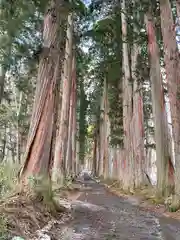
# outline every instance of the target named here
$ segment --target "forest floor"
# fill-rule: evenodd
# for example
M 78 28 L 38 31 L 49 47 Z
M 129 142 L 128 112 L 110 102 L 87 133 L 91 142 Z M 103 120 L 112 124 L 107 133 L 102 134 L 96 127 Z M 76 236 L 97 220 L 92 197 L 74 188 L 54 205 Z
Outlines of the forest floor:
M 42 201 L 42 197 L 35 197 L 31 195 L 18 194 L 16 193 L 7 197 L 0 201 L 0 240 L 8 240 L 12 239 L 23 240 L 58 240 L 60 236 L 57 236 L 57 229 L 60 229 L 64 224 L 72 219 L 71 210 L 71 202 L 78 198 L 83 190 L 80 184 L 76 184 L 71 183 L 69 186 L 65 186 L 53 192 L 53 201 L 48 199 Z
M 178 240 L 180 235 L 180 221 L 162 216 L 160 213 L 151 211 L 147 209 L 139 207 L 139 203 L 134 199 L 118 196 L 110 192 L 103 184 L 92 181 L 84 181 L 84 185 L 90 189 L 80 195 L 78 199 L 72 203 L 73 212 L 72 215 L 73 219 L 67 225 L 63 227 L 59 233 L 59 239 L 64 240 L 101 240 L 99 239 L 108 240 L 129 240 L 127 239 L 136 240 L 146 240 L 144 239 L 154 240 L 158 239 L 163 240 Z
M 180 220 L 180 209 L 175 212 L 173 212 L 169 211 L 170 207 L 170 205 L 172 202 L 172 198 L 170 197 L 165 199 L 161 198 L 157 198 L 156 193 L 156 189 L 151 186 L 147 186 L 141 189 L 137 189 L 132 192 L 127 192 L 123 191 L 119 185 L 118 181 L 108 180 L 100 180 L 103 185 L 105 186 L 108 191 L 114 194 L 127 200 L 132 202 L 142 208 L 146 209 L 146 210 L 158 213 L 166 217 L 174 218 L 175 219 Z
M 125 195 L 118 196 L 109 189 L 102 183 L 98 183 L 91 179 L 87 181 L 80 179 L 73 185 L 73 190 L 64 189 L 61 193 L 60 199 L 64 196 L 65 202 L 70 202 L 70 211 L 61 212 L 53 214 L 48 211 L 41 203 L 36 202 L 33 206 L 31 202 L 29 203 L 22 200 L 17 202 L 16 199 L 11 198 L 12 204 L 8 203 L 8 207 L 11 224 L 11 236 L 20 236 L 25 240 L 110 240 L 143 240 L 147 239 L 152 240 L 179 240 L 180 232 L 180 221 L 170 218 L 164 217 L 160 211 L 155 211 L 147 206 L 140 206 L 138 199 L 134 197 Z M 13 238 L 0 238 L 5 240 Z

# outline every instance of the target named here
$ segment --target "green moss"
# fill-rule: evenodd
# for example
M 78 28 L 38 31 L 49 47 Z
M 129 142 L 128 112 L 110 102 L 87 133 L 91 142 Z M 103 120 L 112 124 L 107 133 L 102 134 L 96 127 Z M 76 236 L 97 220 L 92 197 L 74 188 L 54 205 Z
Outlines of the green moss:
M 179 198 L 175 195 L 172 195 L 171 199 L 170 199 L 169 200 L 168 210 L 171 212 L 175 212 L 179 210 L 180 208 L 180 202 Z M 169 201 L 171 200 L 171 202 Z
M 175 211 L 179 210 L 179 206 L 175 206 L 171 205 L 169 206 L 168 207 L 168 211 L 171 212 L 177 212 Z
M 47 176 L 43 175 L 38 175 L 40 176 L 33 176 L 29 177 L 29 191 L 32 192 L 32 196 L 33 194 L 35 198 L 40 199 L 46 204 L 52 201 L 53 197 L 52 185 L 50 180 Z

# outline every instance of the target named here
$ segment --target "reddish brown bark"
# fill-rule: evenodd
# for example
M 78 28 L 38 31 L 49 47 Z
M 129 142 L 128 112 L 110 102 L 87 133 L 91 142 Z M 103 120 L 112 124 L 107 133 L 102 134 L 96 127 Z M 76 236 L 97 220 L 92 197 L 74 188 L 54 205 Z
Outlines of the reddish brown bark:
M 72 71 L 73 89 L 73 94 L 72 98 L 73 106 L 72 113 L 73 111 L 72 129 L 72 169 L 73 173 L 77 174 L 76 167 L 78 163 L 77 164 L 78 159 L 76 157 L 76 144 L 77 126 L 76 110 L 77 106 L 77 86 L 76 69 L 76 55 L 74 55 L 72 67 Z
M 104 177 L 107 178 L 109 177 L 109 152 L 108 154 L 109 148 L 109 125 L 108 108 L 108 88 L 107 81 L 105 78 L 104 89 L 104 131 L 103 129 L 104 133 L 103 135 L 104 141 L 104 147 L 103 145 L 104 153 Z
M 93 152 L 93 168 L 92 166 L 94 176 L 98 175 L 97 174 L 97 125 L 96 128 L 94 132 L 94 137 Z
M 134 184 L 137 188 L 144 184 L 144 168 L 145 164 L 144 163 L 145 159 L 144 138 L 144 124 L 143 117 L 144 119 L 143 112 L 142 89 L 142 84 L 138 82 L 138 80 L 136 74 L 136 68 L 138 56 L 140 53 L 140 47 L 137 45 L 135 43 L 133 48 L 132 55 L 132 62 L 131 60 L 132 65 L 132 69 L 133 87 L 133 117 L 131 121 L 131 128 L 132 142 L 133 154 L 134 168 L 133 166 L 134 172 L 133 171 L 134 177 Z
M 163 39 L 164 51 L 164 57 L 166 73 L 167 80 L 168 86 L 168 92 L 170 103 L 171 114 L 172 122 L 172 126 L 174 142 L 175 156 L 175 192 L 176 198 L 175 200 L 176 204 L 179 204 L 180 188 L 180 183 L 179 185 L 180 179 L 180 100 L 179 102 L 180 90 L 179 88 L 180 84 L 180 61 L 179 54 L 176 41 L 176 34 L 174 30 L 174 24 L 172 12 L 171 7 L 169 0 L 160 0 L 161 25 Z
M 178 22 L 178 26 L 180 26 L 180 0 L 176 0 L 176 8 L 178 21 L 177 24 Z
M 169 144 L 165 146 L 167 146 L 169 155 L 168 160 L 168 185 L 173 186 L 174 186 L 175 183 L 174 180 L 175 175 L 174 177 L 175 171 L 174 166 L 172 160 L 172 137 L 170 133 L 170 130 L 168 125 L 168 121 L 167 112 L 165 108 L 165 96 L 164 96 L 162 108 L 163 108 L 165 121 L 166 138 L 168 143 Z M 162 90 L 162 96 L 163 94 L 163 88 Z
M 152 14 L 150 9 L 146 15 L 145 19 L 148 38 L 149 58 L 150 62 L 150 75 L 152 94 L 153 112 L 155 127 L 155 131 L 156 153 L 157 177 L 157 188 L 158 194 L 163 195 L 167 193 L 168 181 L 168 163 L 169 157 L 168 138 L 166 126 L 164 98 L 161 73 L 160 70 L 160 66 L 159 49 L 157 43 L 155 29 Z
M 105 108 L 104 110 L 105 104 L 105 100 L 106 88 L 105 90 L 106 85 L 106 81 L 104 79 L 103 93 L 101 99 L 100 114 L 100 118 L 99 135 L 99 147 L 98 145 L 99 151 L 99 158 L 98 175 L 100 176 L 104 176 L 105 166 L 105 148 L 104 150 L 105 144 L 105 112 Z
M 55 87 L 57 79 L 57 74 L 60 74 L 56 70 L 59 66 L 59 54 L 60 52 L 58 46 L 59 39 L 60 3 L 59 1 L 51 0 L 49 6 L 44 18 L 43 46 L 43 53 L 41 57 L 39 67 L 37 84 L 35 96 L 35 100 L 33 108 L 33 112 L 31 122 L 25 155 L 25 163 L 21 173 L 23 179 L 27 179 L 28 175 L 43 174 L 48 174 L 49 170 L 51 155 L 51 149 L 52 137 L 53 125 L 54 111 Z
M 73 17 L 71 13 L 68 17 L 68 21 L 67 36 L 66 43 L 65 56 L 64 71 L 63 75 L 62 100 L 61 117 L 60 121 L 59 132 L 56 139 L 55 150 L 54 164 L 53 169 L 54 173 L 57 172 L 57 174 L 54 174 L 54 181 L 58 181 L 57 179 L 59 174 L 58 171 L 62 171 L 62 166 L 65 174 L 65 170 L 67 166 L 66 161 L 66 156 L 67 142 L 68 134 L 69 114 L 70 94 L 72 78 L 72 55 L 73 25 Z
M 124 189 L 132 188 L 134 187 L 133 182 L 133 159 L 132 146 L 131 148 L 132 141 L 130 129 L 130 125 L 132 117 L 132 85 L 130 81 L 130 71 L 128 51 L 127 36 L 127 28 L 126 15 L 126 11 L 125 0 L 123 0 L 121 6 L 123 11 L 121 13 L 122 29 L 123 49 L 123 67 L 124 71 L 123 86 L 123 119 L 124 139 L 124 172 L 123 185 Z
M 75 152 L 75 145 L 76 125 L 76 85 L 76 75 L 75 60 L 75 56 L 73 56 L 72 73 L 71 78 L 72 76 L 72 82 L 70 100 L 69 118 L 68 139 L 66 155 L 67 170 L 69 174 L 74 175 L 75 171 L 75 157 L 76 159 Z

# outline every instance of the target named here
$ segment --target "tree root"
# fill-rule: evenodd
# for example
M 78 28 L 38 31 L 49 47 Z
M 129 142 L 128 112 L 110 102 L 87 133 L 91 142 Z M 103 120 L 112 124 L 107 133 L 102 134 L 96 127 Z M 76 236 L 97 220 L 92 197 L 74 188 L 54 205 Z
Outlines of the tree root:
M 42 229 L 49 222 L 55 221 L 61 219 L 65 212 L 69 211 L 72 208 L 69 208 L 58 198 L 53 197 L 51 201 L 45 203 L 43 197 L 35 197 L 35 195 L 24 193 L 22 194 L 18 194 L 1 202 L 0 205 L 0 215 L 3 215 L 5 217 L 6 227 L 7 232 L 11 237 L 15 235 L 24 237 L 26 239 L 33 239 L 34 235 L 36 231 Z

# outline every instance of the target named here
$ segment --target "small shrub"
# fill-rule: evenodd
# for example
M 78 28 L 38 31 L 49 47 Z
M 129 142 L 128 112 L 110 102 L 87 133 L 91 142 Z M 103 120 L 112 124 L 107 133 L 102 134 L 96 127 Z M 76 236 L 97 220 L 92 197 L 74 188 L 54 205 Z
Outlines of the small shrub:
M 72 183 L 72 177 L 70 176 L 68 176 L 64 178 L 63 182 L 63 186 L 69 187 Z
M 180 209 L 179 208 L 179 207 L 171 205 L 168 207 L 169 212 L 175 212 Z
M 52 201 L 53 197 L 53 193 L 51 183 L 49 178 L 42 175 L 43 176 L 35 176 L 29 177 L 29 189 L 31 193 L 36 197 L 34 198 L 42 198 L 42 199 L 44 203 L 48 203 Z
M 167 206 L 169 211 L 171 212 L 175 212 L 179 210 L 180 208 L 180 203 L 179 199 L 176 199 L 178 198 L 174 195 L 171 195 L 170 197 L 166 199 L 166 206 Z

